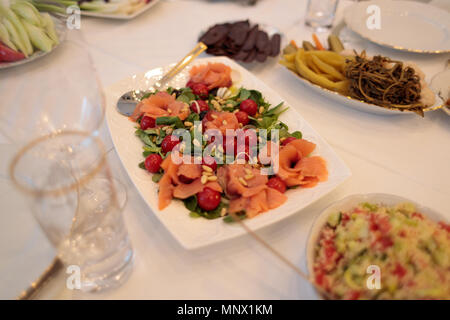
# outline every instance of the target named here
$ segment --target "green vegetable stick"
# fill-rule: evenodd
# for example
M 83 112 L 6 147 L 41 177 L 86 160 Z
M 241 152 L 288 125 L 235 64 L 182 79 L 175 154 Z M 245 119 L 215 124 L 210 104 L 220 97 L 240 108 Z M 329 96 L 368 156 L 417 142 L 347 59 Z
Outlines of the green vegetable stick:
M 10 9 L 0 4 L 0 14 L 4 15 L 13 25 L 17 31 L 18 36 L 19 35 L 21 42 L 23 45 L 24 49 L 23 53 L 27 56 L 32 54 L 33 52 L 33 48 L 31 42 L 25 29 L 23 25 L 15 13 Z
M 31 24 L 26 21 L 22 20 L 22 22 L 24 26 L 27 31 L 33 45 L 37 48 L 43 51 L 47 52 L 51 51 L 52 47 L 52 40 L 47 36 L 43 30 Z
M 19 3 L 15 3 L 10 6 L 11 10 L 17 15 L 24 20 L 36 26 L 40 27 L 41 25 L 41 21 L 39 16 L 35 14 L 34 10 L 33 10 L 27 5 L 23 3 L 17 2 Z
M 65 8 L 55 5 L 42 3 L 34 2 L 33 3 L 36 8 L 42 11 L 55 12 L 63 14 L 66 14 L 66 12 Z M 76 5 L 76 2 L 75 3 Z
M 20 36 L 19 36 L 17 31 L 13 25 L 8 19 L 4 18 L 2 20 L 3 25 L 6 27 L 10 37 L 10 39 L 19 50 L 20 51 L 27 57 L 28 57 L 27 51 L 21 40 Z
M 0 40 L 7 46 L 12 49 L 16 51 L 18 50 L 16 46 L 14 44 L 10 39 L 8 32 L 8 31 L 4 25 L 0 21 Z
M 41 19 L 43 27 L 44 27 L 47 34 L 55 44 L 59 44 L 59 40 L 55 30 L 55 26 L 53 20 L 49 14 L 45 12 L 46 13 L 41 13 Z

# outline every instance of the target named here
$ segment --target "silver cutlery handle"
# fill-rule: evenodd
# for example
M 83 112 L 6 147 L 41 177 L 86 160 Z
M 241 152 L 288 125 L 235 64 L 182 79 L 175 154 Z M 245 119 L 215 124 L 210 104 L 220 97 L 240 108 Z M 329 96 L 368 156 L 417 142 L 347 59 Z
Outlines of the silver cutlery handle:
M 194 49 L 190 52 L 181 60 L 158 81 L 153 85 L 154 88 L 158 90 L 160 89 L 169 81 L 182 70 L 193 60 L 204 51 L 208 48 L 207 47 L 203 42 L 199 42 Z

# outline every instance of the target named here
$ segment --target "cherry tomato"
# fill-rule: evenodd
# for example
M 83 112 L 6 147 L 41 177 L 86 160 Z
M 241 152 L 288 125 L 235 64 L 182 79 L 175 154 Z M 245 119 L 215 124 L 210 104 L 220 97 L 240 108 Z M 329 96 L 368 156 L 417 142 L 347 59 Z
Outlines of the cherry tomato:
M 275 189 L 283 193 L 286 191 L 286 187 L 287 188 L 285 183 L 281 178 L 277 177 L 271 177 L 267 183 L 267 186 L 271 188 Z
M 288 137 L 282 141 L 281 144 L 282 145 L 284 146 L 295 140 L 297 140 L 297 138 L 293 137 Z
M 245 99 L 247 100 L 242 101 L 239 107 L 241 111 L 246 112 L 248 115 L 253 116 L 257 113 L 258 109 L 258 105 L 257 104 L 254 100 L 250 99 Z
M 191 106 L 190 104 L 190 109 L 193 111 L 191 112 L 200 113 L 204 111 L 208 111 L 209 110 L 209 106 L 207 102 L 203 100 L 196 100 L 196 102 L 192 102 Z
M 250 120 L 247 113 L 243 111 L 239 111 L 235 113 L 235 115 L 239 123 L 240 123 L 244 126 L 248 124 Z
M 172 151 L 172 150 L 180 141 L 178 138 L 178 137 L 171 135 L 167 135 L 163 140 L 161 144 L 161 149 L 163 153 L 166 153 Z
M 186 87 L 191 88 L 192 90 L 192 88 L 195 83 L 191 80 L 189 80 L 186 85 Z
M 149 128 L 154 128 L 156 124 L 156 120 L 154 118 L 147 116 L 143 116 L 140 123 L 140 128 L 143 130 L 145 130 Z
M 349 294 L 348 299 L 351 300 L 358 300 L 360 296 L 360 292 L 355 290 L 352 290 Z
M 441 221 L 438 224 L 440 227 L 450 233 L 450 224 L 447 224 Z
M 395 274 L 398 278 L 402 278 L 407 272 L 407 270 L 402 266 L 398 263 L 397 263 L 393 272 L 393 274 Z
M 193 84 L 192 87 L 191 87 L 194 94 L 199 96 L 200 98 L 204 99 L 208 98 L 209 92 L 209 91 L 208 87 L 204 84 L 200 83 L 195 83 L 197 84 Z
M 214 172 L 215 170 L 216 172 L 217 166 L 216 160 L 213 157 L 209 156 L 204 156 L 202 160 L 202 165 L 204 165 L 211 168 Z
M 150 154 L 145 160 L 144 165 L 145 163 L 145 167 L 149 172 L 153 173 L 157 173 L 160 169 L 161 164 L 163 160 L 162 161 L 162 157 L 158 154 Z
M 221 193 L 208 187 L 205 187 L 202 192 L 197 193 L 197 201 L 200 208 L 204 210 L 209 211 L 216 209 L 220 203 L 221 199 Z

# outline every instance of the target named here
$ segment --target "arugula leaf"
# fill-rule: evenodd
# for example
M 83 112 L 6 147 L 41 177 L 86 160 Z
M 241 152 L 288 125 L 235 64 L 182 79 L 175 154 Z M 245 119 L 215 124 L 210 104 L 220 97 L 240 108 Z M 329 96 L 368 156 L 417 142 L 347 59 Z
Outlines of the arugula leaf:
M 235 221 L 231 215 L 228 215 L 223 218 L 223 222 L 227 223 L 231 223 L 235 222 Z M 243 220 L 247 218 L 246 214 L 245 213 L 241 214 L 238 213 L 237 216 L 239 219 L 239 220 Z
M 142 162 L 138 164 L 139 168 L 146 170 L 144 161 L 142 161 Z
M 174 125 L 176 129 L 177 128 L 184 128 L 184 125 L 180 118 L 176 116 L 163 116 L 165 117 L 160 117 L 156 118 L 156 124 L 159 125 Z
M 181 89 L 181 92 L 177 98 L 178 101 L 181 101 L 189 104 L 192 100 L 195 100 L 195 96 L 191 89 L 189 88 L 185 88 Z
M 152 180 L 153 182 L 158 183 L 162 177 L 163 175 L 163 173 L 155 173 L 154 175 L 153 173 Z
M 152 142 L 152 144 L 150 145 L 143 146 L 144 152 L 157 153 L 161 151 L 161 148 L 157 146 Z
M 244 88 L 241 88 L 239 93 L 239 97 L 240 101 L 246 100 L 246 99 L 250 98 L 251 94 L 252 93 L 248 90 Z
M 150 136 L 145 133 L 145 132 L 141 130 L 142 131 L 136 132 L 136 133 L 142 142 L 145 142 L 143 143 L 150 146 L 154 146 L 154 144 L 151 140 Z
M 224 207 L 226 207 L 225 203 L 221 202 L 217 208 L 211 211 L 203 211 L 198 205 L 196 196 L 195 195 L 183 200 L 185 207 L 191 212 L 190 215 L 191 217 L 195 217 L 199 216 L 203 217 L 207 219 L 215 219 L 221 217 L 221 212 Z
M 195 195 L 193 196 L 186 198 L 188 199 L 183 200 L 185 207 L 189 210 L 195 213 L 198 208 L 197 203 L 197 199 Z
M 296 131 L 292 133 L 289 135 L 298 139 L 302 139 L 302 132 L 298 131 Z
M 196 121 L 200 121 L 200 115 L 198 114 L 199 113 L 191 112 L 187 118 L 184 120 L 187 121 L 194 123 Z
M 149 135 L 158 135 L 157 130 L 155 128 L 151 128 L 149 129 L 144 130 L 146 131 L 142 131 Z
M 279 103 L 279 104 L 263 113 L 264 116 L 278 116 L 282 113 L 288 109 L 289 108 L 281 109 L 284 103 L 284 102 Z
M 261 119 L 251 118 L 252 120 L 256 121 L 258 127 L 269 130 L 271 130 L 277 123 L 279 116 L 289 108 L 282 109 L 283 103 L 282 101 L 281 103 L 274 107 L 264 112 Z M 283 125 L 287 127 L 287 126 L 283 124 Z
M 190 217 L 194 218 L 198 218 L 202 216 L 197 213 L 193 211 L 192 211 L 189 213 Z

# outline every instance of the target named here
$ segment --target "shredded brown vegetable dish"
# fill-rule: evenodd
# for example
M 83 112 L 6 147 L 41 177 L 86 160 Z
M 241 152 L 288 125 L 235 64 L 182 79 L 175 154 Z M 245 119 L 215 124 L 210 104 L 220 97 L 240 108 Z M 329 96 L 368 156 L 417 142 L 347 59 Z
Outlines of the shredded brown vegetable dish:
M 345 75 L 349 81 L 349 95 L 354 98 L 386 108 L 413 111 L 423 116 L 423 109 L 426 107 L 420 102 L 421 94 L 421 89 L 420 78 L 413 68 L 409 67 L 404 67 L 402 62 L 392 60 L 386 57 L 380 56 L 375 56 L 371 59 L 367 59 L 364 51 L 360 55 L 356 54 L 354 58 L 346 60 Z

